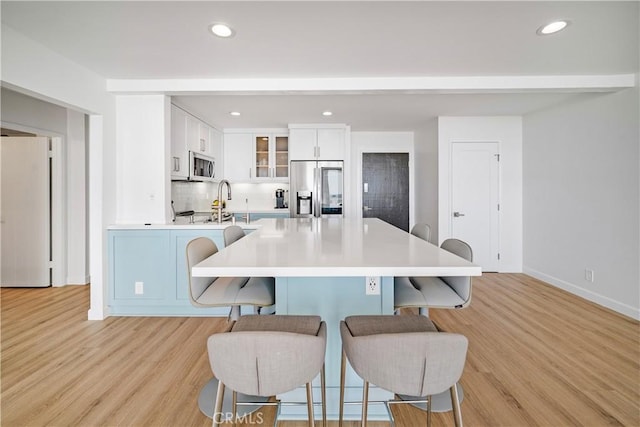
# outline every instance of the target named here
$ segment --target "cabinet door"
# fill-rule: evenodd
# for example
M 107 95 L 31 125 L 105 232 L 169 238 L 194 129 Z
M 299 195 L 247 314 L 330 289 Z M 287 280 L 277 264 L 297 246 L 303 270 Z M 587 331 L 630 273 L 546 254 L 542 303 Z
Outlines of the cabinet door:
M 252 135 L 248 133 L 246 134 L 224 134 L 224 146 L 223 150 L 224 162 L 224 177 L 232 182 L 249 182 L 252 178 L 252 170 L 253 152 Z
M 171 107 L 171 153 L 170 170 L 172 178 L 181 179 L 186 179 L 188 176 L 188 150 L 186 140 L 186 126 L 187 114 L 181 109 L 173 105 Z
M 200 121 L 191 115 L 187 115 L 186 126 L 186 130 L 187 146 L 188 150 L 196 152 L 203 152 L 201 143 L 200 138 Z
M 316 129 L 290 129 L 289 138 L 289 156 L 290 160 L 315 160 L 315 156 L 317 140 L 317 133 Z
M 317 156 L 318 160 L 344 160 L 345 156 L 345 129 L 318 129 L 317 132 L 318 145 Z
M 165 231 L 143 231 L 109 231 L 110 293 L 109 297 L 111 304 L 146 304 L 161 303 L 165 301 L 173 285 L 173 278 L 171 274 L 170 244 L 169 233 Z
M 271 179 L 272 173 L 272 167 L 273 161 L 271 153 L 271 149 L 270 136 L 265 134 L 254 134 L 252 139 L 253 141 L 254 163 L 253 161 L 254 171 L 253 175 L 257 181 L 258 180 L 262 181 Z
M 274 135 L 272 147 L 274 148 L 274 153 L 273 157 L 274 161 L 273 166 L 273 177 L 277 180 L 288 179 L 289 175 L 289 137 L 285 135 Z
M 223 156 L 223 134 L 218 130 L 214 128 L 209 128 L 209 152 L 211 156 L 215 159 L 215 178 L 216 180 L 220 179 L 224 177 Z

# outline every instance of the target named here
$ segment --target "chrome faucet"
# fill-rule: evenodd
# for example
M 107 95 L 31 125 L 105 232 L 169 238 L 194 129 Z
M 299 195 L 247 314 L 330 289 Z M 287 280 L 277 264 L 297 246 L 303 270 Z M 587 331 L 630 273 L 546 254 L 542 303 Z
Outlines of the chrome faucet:
M 228 185 L 227 186 L 227 200 L 231 200 L 232 198 L 231 190 L 231 186 L 228 180 L 224 179 L 222 180 L 221 180 L 218 186 L 218 199 L 217 216 L 217 220 L 218 224 L 222 224 L 222 205 L 223 207 L 222 198 L 222 189 L 224 184 Z

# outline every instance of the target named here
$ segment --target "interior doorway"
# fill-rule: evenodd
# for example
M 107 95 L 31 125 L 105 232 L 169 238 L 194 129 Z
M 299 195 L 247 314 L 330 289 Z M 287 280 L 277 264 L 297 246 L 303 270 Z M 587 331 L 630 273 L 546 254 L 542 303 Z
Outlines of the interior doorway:
M 451 226 L 451 236 L 465 241 L 472 247 L 474 257 L 473 262 L 481 266 L 484 272 L 499 271 L 500 254 L 499 249 L 499 212 L 500 208 L 499 199 L 499 148 L 497 142 L 454 142 L 452 146 Z
M 409 228 L 409 153 L 362 153 L 362 203 L 363 209 L 362 218 L 378 218 L 408 232 Z
M 51 194 L 52 172 L 50 152 L 50 140 L 46 137 L 4 137 L 0 137 L 0 180 L 1 184 L 0 247 L 0 284 L 4 287 L 42 287 L 51 286 L 52 282 L 51 262 L 52 258 L 52 232 Z

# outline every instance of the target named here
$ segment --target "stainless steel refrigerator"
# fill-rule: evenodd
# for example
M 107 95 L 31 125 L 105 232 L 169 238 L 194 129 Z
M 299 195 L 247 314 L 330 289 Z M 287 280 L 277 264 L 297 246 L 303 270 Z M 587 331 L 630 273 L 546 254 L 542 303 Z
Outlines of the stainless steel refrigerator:
M 343 161 L 291 161 L 290 168 L 290 188 L 289 192 L 290 198 L 289 208 L 291 217 L 314 217 L 343 216 Z

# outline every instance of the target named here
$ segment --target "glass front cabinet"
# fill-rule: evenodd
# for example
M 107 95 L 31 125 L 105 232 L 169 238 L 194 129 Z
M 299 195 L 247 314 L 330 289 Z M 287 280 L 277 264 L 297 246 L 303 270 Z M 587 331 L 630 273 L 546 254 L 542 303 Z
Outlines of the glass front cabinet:
M 263 181 L 287 181 L 289 176 L 289 139 L 287 133 L 260 133 L 253 136 L 254 150 L 254 176 L 256 180 Z

